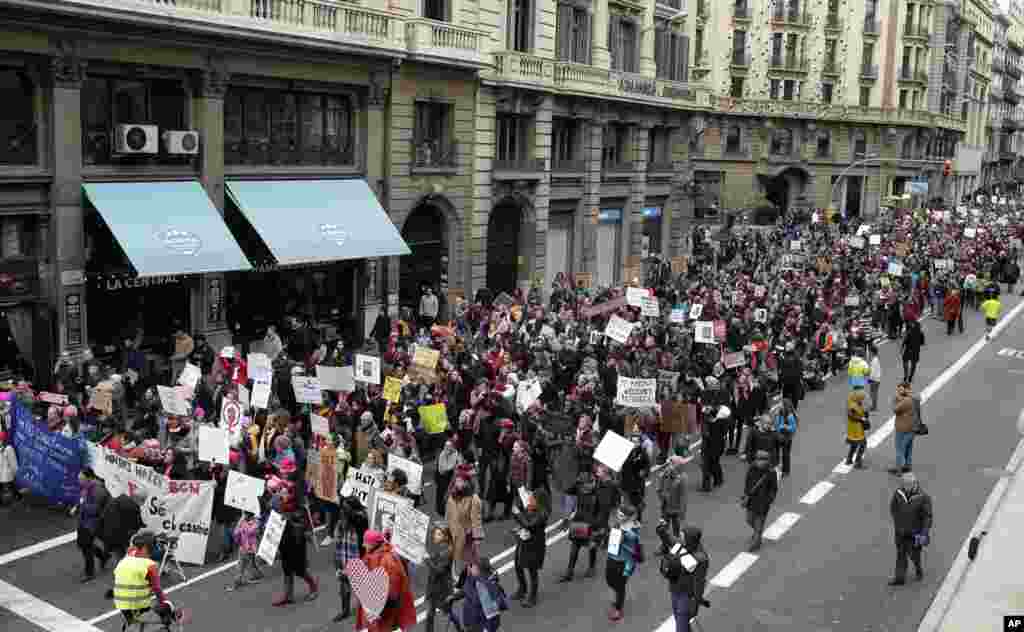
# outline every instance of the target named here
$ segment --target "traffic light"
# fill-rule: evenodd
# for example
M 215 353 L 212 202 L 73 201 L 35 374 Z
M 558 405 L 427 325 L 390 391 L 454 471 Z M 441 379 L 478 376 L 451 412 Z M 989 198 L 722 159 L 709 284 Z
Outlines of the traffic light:
M 952 175 L 952 160 L 945 160 L 943 167 L 943 176 L 948 177 Z

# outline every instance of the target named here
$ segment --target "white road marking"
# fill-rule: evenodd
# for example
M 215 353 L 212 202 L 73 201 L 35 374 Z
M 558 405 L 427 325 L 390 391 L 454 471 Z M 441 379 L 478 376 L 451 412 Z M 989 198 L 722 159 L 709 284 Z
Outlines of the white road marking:
M 827 495 L 835 486 L 835 485 L 827 481 L 821 481 L 813 487 L 800 499 L 800 503 L 808 505 L 814 505 Z
M 24 547 L 0 556 L 0 566 L 5 565 L 36 554 L 41 553 L 53 548 L 76 541 L 77 537 L 77 532 L 71 532 L 39 543 Z
M 780 515 L 763 533 L 763 537 L 768 540 L 777 541 L 793 526 L 800 520 L 801 515 L 793 512 L 787 512 Z
M 3 608 L 47 631 L 54 632 L 101 632 L 98 627 L 77 618 L 45 601 L 25 592 L 6 582 L 0 581 L 0 602 Z
M 741 552 L 736 555 L 715 577 L 710 580 L 709 584 L 722 588 L 729 588 L 756 562 L 759 556 L 746 552 Z
M 852 471 L 853 467 L 852 465 L 847 465 L 845 461 L 841 462 L 832 469 L 833 473 L 842 474 L 848 474 Z

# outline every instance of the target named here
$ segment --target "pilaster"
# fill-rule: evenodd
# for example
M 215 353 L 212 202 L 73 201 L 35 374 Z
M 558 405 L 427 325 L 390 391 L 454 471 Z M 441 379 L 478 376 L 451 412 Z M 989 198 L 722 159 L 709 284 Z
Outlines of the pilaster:
M 623 265 L 628 265 L 632 257 L 639 257 L 641 253 L 641 248 L 643 217 L 642 212 L 645 204 L 647 175 L 647 164 L 649 137 L 648 131 L 654 126 L 647 122 L 631 125 L 630 136 L 631 160 L 633 169 L 630 178 L 630 189 L 629 208 L 623 212 L 622 241 Z
M 487 242 L 487 231 L 493 196 L 492 177 L 493 160 L 495 153 L 496 96 L 493 88 L 481 86 L 477 93 L 474 137 L 472 212 L 470 218 L 465 222 L 466 230 L 466 256 L 470 261 L 470 282 L 466 288 L 467 299 L 473 297 L 478 289 L 486 286 Z
M 591 24 L 593 25 L 592 65 L 598 68 L 609 69 L 611 64 L 607 28 L 609 17 L 608 0 L 594 0 Z
M 603 137 L 603 127 L 601 121 L 594 118 L 583 123 L 585 129 L 584 152 L 585 168 L 583 213 L 584 217 L 582 271 L 597 275 L 597 258 L 596 245 L 597 234 L 596 229 L 601 200 L 601 164 Z
M 535 111 L 534 157 L 542 162 L 545 168 L 542 176 L 536 187 L 534 200 L 535 218 L 535 251 L 531 282 L 539 283 L 545 302 L 548 297 L 552 280 L 547 273 L 547 252 L 548 242 L 547 238 L 550 201 L 551 175 L 553 96 L 547 95 L 540 102 Z

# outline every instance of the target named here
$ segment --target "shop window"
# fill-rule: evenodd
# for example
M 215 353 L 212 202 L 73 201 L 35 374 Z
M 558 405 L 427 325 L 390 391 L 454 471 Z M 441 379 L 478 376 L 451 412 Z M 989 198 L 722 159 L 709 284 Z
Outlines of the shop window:
M 777 129 L 772 133 L 770 145 L 770 154 L 774 156 L 790 156 L 793 151 L 793 135 L 791 130 L 785 129 Z
M 231 87 L 226 95 L 224 109 L 225 164 L 231 165 L 355 165 L 355 150 L 354 110 L 349 96 L 290 92 L 240 87 Z
M 180 164 L 191 159 L 191 154 L 176 155 L 168 153 L 167 148 L 159 139 L 153 139 L 157 147 L 157 153 L 116 153 L 116 136 L 119 125 L 136 124 L 157 126 L 159 135 L 168 130 L 184 130 L 189 128 L 186 114 L 187 96 L 182 82 L 178 80 L 150 79 L 123 79 L 114 77 L 90 76 L 82 86 L 83 158 L 86 165 L 100 165 L 116 163 L 147 163 Z
M 417 101 L 415 105 L 415 116 L 414 129 L 415 167 L 457 167 L 454 136 L 454 117 L 452 104 L 438 101 Z
M 579 155 L 579 124 L 575 119 L 555 118 L 552 123 L 552 155 L 554 167 L 580 162 Z
M 37 163 L 37 131 L 35 101 L 36 87 L 26 73 L 16 70 L 0 69 L 0 98 L 3 102 L 4 114 L 0 119 L 0 165 L 25 165 Z
M 602 137 L 603 138 L 602 155 L 602 167 L 606 169 L 624 166 L 628 161 L 627 157 L 629 128 L 623 124 L 613 123 L 605 126 Z
M 533 0 L 508 0 L 508 49 L 522 52 L 531 52 L 533 48 L 533 35 L 534 25 Z
M 626 72 L 638 72 L 638 60 L 639 46 L 637 32 L 637 23 L 633 19 L 619 15 L 611 15 L 609 21 L 609 34 L 608 39 L 611 56 L 611 69 Z

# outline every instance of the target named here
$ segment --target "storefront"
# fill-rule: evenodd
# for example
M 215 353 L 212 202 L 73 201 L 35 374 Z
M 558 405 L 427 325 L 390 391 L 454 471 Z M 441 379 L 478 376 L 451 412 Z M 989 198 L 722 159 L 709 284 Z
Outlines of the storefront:
M 33 259 L 11 260 L 0 260 L 0 380 L 21 376 L 33 380 L 48 371 L 48 360 L 50 356 L 50 325 L 49 310 L 41 299 L 37 262 Z
M 664 202 L 648 200 L 647 205 L 642 210 L 641 251 L 641 256 L 644 258 L 661 253 L 663 212 Z
M 545 267 L 548 288 L 560 272 L 567 275 L 573 272 L 575 252 L 575 223 L 577 202 L 552 202 L 549 212 Z
M 612 287 L 617 284 L 620 257 L 622 228 L 622 216 L 623 210 L 619 208 L 606 208 L 599 211 L 598 218 L 598 224 L 596 234 L 596 254 L 597 262 L 594 283 L 598 286 Z

